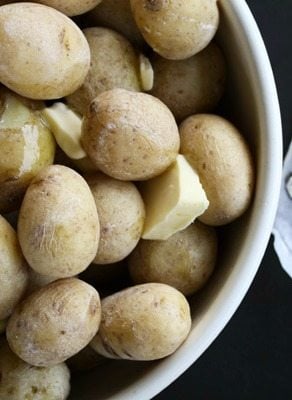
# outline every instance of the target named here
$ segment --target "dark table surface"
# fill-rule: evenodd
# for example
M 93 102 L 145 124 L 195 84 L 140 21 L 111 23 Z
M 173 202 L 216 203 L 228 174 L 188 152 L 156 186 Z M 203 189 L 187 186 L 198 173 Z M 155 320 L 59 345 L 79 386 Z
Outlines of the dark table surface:
M 180 400 L 184 399 L 205 400 L 292 400 L 292 280 L 281 268 L 274 251 L 271 239 L 265 255 L 255 279 L 243 302 L 225 329 L 198 361 L 194 364 L 175 382 L 155 398 L 155 400 Z M 292 134 L 292 0 L 247 0 L 260 29 L 266 45 L 274 72 L 279 95 L 282 115 L 284 146 L 286 152 Z

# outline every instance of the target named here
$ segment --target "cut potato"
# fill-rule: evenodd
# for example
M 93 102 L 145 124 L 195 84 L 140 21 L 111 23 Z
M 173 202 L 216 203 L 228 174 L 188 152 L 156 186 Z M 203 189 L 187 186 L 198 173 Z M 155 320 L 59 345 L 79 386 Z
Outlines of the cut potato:
M 82 119 L 73 111 L 69 107 L 63 103 L 57 102 L 52 106 L 44 109 L 42 113 L 52 132 L 53 133 L 58 144 L 65 153 L 68 156 L 73 159 L 81 159 L 87 156 L 80 143 L 81 131 Z
M 143 90 L 148 91 L 152 89 L 153 88 L 154 80 L 154 73 L 150 60 L 142 54 L 140 54 L 139 58 L 141 83 L 142 83 Z
M 176 161 L 166 172 L 152 180 L 145 182 L 142 187 L 142 194 L 146 207 L 146 217 L 142 239 L 165 240 L 175 233 L 185 228 L 206 210 L 209 204 L 208 200 L 199 179 L 197 174 L 182 155 L 178 155 Z

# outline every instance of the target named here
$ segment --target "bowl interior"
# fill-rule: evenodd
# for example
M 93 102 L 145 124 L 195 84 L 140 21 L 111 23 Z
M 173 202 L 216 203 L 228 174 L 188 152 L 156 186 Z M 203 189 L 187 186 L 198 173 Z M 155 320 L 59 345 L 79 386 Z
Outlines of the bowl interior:
M 220 230 L 220 254 L 217 269 L 209 283 L 202 291 L 191 299 L 191 304 L 193 321 L 191 333 L 186 341 L 174 355 L 158 362 L 145 363 L 124 361 L 108 362 L 91 371 L 78 375 L 72 379 L 72 393 L 70 399 L 103 400 L 109 399 L 140 400 L 151 398 L 174 380 L 197 359 L 221 331 L 237 308 L 249 287 L 257 270 L 267 244 L 276 210 L 281 174 L 281 127 L 277 97 L 270 65 L 262 40 L 252 16 L 244 0 L 220 0 L 221 23 L 217 38 L 226 56 L 228 67 L 228 88 L 220 112 L 235 123 L 242 131 L 250 144 L 254 157 L 257 173 L 257 181 L 253 205 L 243 218 Z

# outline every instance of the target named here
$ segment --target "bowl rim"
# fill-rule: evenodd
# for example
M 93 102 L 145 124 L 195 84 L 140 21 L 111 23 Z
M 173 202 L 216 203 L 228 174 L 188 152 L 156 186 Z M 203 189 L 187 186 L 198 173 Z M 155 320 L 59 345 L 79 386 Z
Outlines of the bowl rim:
M 237 266 L 236 273 L 231 273 L 214 302 L 208 311 L 208 316 L 200 321 L 196 326 L 196 334 L 192 336 L 192 331 L 188 338 L 186 346 L 182 346 L 175 354 L 159 363 L 155 368 L 126 388 L 107 398 L 113 400 L 148 400 L 159 393 L 174 381 L 196 361 L 211 344 L 224 328 L 235 312 L 248 290 L 256 274 L 266 249 L 272 230 L 277 208 L 281 184 L 282 168 L 282 131 L 280 111 L 276 87 L 270 61 L 260 32 L 253 16 L 245 0 L 220 0 L 224 5 L 225 14 L 232 18 L 237 30 L 244 41 L 244 45 L 252 56 L 249 61 L 252 72 L 252 83 L 261 93 L 256 100 L 260 118 L 260 128 L 259 171 L 257 181 L 257 191 L 254 202 L 251 227 L 237 261 Z M 202 333 L 198 339 L 198 331 Z

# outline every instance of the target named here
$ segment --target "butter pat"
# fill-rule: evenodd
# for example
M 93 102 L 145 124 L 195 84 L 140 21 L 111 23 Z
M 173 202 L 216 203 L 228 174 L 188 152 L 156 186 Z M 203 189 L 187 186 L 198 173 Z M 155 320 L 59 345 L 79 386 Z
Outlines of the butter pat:
M 61 102 L 57 102 L 52 106 L 44 109 L 42 113 L 59 146 L 66 154 L 66 155 L 72 159 L 81 159 L 87 156 L 81 145 L 80 141 L 81 135 L 81 131 L 82 119 L 67 106 Z
M 184 229 L 189 225 L 208 208 L 209 202 L 196 172 L 182 155 L 179 154 L 174 164 L 166 171 L 161 175 L 142 184 L 142 194 L 146 208 L 146 218 L 142 238 L 152 240 L 165 240 L 177 232 Z

